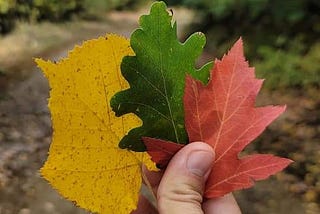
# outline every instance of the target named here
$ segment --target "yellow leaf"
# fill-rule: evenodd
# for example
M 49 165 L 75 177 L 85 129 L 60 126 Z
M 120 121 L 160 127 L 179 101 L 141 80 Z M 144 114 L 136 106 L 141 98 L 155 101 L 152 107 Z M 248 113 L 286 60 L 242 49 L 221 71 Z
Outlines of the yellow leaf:
M 134 114 L 128 114 L 121 117 L 116 117 L 109 104 L 110 99 L 116 92 L 127 88 L 128 84 L 120 74 L 120 66 L 123 56 L 134 55 L 128 40 L 116 35 L 109 34 L 103 37 L 85 42 L 81 47 L 77 47 L 69 54 L 68 58 L 64 59 L 57 63 L 47 62 L 36 58 L 37 65 L 41 68 L 48 79 L 51 86 L 49 104 L 53 125 L 53 139 L 50 147 L 48 159 L 41 170 L 43 177 L 67 199 L 74 201 L 77 205 L 93 212 L 104 213 L 129 213 L 136 208 L 141 182 L 141 163 L 145 163 L 151 170 L 156 168 L 146 153 L 137 153 L 118 148 L 119 141 L 131 129 L 141 125 L 141 121 Z

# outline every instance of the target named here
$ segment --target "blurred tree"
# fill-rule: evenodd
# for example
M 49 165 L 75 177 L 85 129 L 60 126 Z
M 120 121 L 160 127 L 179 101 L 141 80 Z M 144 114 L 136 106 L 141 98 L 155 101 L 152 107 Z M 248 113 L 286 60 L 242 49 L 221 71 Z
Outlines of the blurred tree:
M 320 0 L 284 0 L 280 1 L 276 0 L 166 0 L 167 3 L 172 5 L 181 4 L 196 9 L 201 20 L 196 26 L 192 26 L 192 31 L 197 30 L 204 32 L 208 38 L 210 49 L 214 52 L 216 56 L 220 57 L 225 51 L 235 40 L 241 36 L 247 41 L 246 48 L 248 58 L 256 64 L 259 76 L 265 77 L 266 72 L 268 72 L 268 78 L 267 85 L 269 88 L 284 87 L 301 87 L 320 86 L 319 75 L 320 77 L 320 61 L 317 61 L 316 56 L 320 55 L 320 48 L 313 48 L 319 46 L 320 30 Z M 304 64 L 300 61 L 304 59 Z M 308 66 L 311 62 L 313 66 Z
M 13 28 L 14 24 L 14 22 L 12 18 L 13 14 L 12 15 L 12 10 L 15 4 L 15 1 L 13 0 L 0 0 L 0 34 L 3 33 L 5 33 L 9 31 Z
M 103 12 L 123 6 L 133 1 L 134 0 L 66 0 L 62 1 L 56 0 L 0 0 L 0 34 L 5 33 L 11 30 L 14 25 L 15 21 L 20 20 L 25 20 L 34 22 L 44 20 L 54 21 L 55 22 L 67 20 L 71 18 L 75 15 L 81 15 L 81 17 L 88 17 L 99 16 Z

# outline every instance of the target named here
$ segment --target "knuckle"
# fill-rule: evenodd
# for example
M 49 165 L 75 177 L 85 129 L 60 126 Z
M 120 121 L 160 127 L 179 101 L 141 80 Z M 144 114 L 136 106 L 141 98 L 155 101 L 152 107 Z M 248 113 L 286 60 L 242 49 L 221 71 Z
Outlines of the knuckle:
M 159 210 L 164 210 L 168 208 L 168 204 L 172 203 L 177 204 L 186 204 L 196 206 L 201 206 L 202 200 L 203 200 L 202 196 L 202 192 L 201 189 L 196 187 L 189 184 L 185 184 L 181 183 L 176 185 L 169 189 L 167 189 L 163 191 L 158 192 L 158 206 Z

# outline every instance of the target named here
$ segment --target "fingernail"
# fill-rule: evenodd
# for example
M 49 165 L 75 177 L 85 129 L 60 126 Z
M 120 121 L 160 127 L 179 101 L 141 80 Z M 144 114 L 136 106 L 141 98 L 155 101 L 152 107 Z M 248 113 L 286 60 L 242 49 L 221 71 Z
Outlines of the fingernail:
M 190 153 L 187 160 L 187 167 L 190 172 L 198 176 L 204 176 L 210 169 L 212 165 L 213 159 L 214 157 L 212 153 L 207 151 L 194 151 Z

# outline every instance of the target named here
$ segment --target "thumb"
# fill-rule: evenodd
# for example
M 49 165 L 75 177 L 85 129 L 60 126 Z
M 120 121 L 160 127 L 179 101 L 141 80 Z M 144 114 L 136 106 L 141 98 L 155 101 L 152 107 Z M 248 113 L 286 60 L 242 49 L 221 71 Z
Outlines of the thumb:
M 200 142 L 195 142 L 189 144 L 181 149 L 171 160 L 160 182 L 157 194 L 158 200 L 158 209 L 161 214 L 171 213 L 172 214 L 179 214 L 183 213 L 190 214 L 199 214 L 203 213 L 201 206 L 205 182 L 209 175 L 214 158 L 214 153 L 212 148 L 207 144 Z

